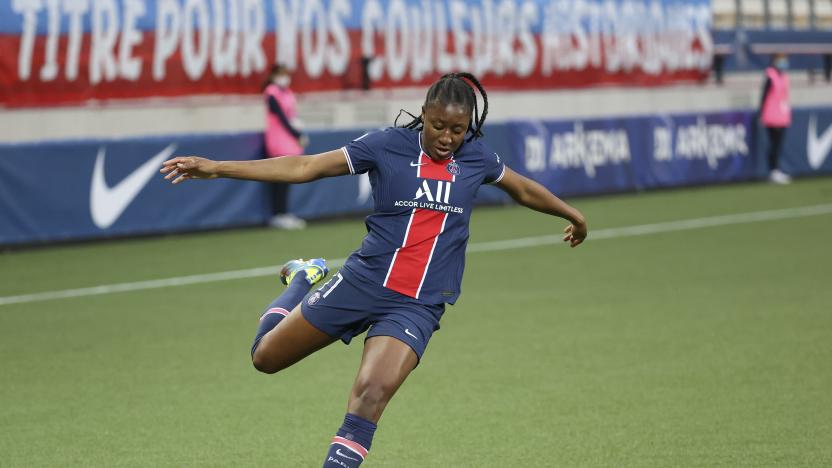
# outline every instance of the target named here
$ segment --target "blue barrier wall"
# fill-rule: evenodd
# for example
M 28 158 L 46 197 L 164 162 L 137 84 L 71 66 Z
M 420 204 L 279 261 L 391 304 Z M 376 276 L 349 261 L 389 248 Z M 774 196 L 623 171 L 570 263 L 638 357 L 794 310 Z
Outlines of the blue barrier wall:
M 791 127 L 786 130 L 781 155 L 781 165 L 783 170 L 790 174 L 798 176 L 807 176 L 832 172 L 832 108 L 823 107 L 800 109 L 793 113 L 793 121 Z M 756 161 L 756 173 L 764 176 L 766 169 L 766 155 L 769 150 L 768 136 L 763 128 L 758 126 L 755 130 L 756 134 L 756 150 L 759 156 Z
M 752 155 L 752 115 L 748 112 L 676 115 L 573 121 L 518 121 L 510 123 L 513 148 L 512 167 L 527 176 L 537 180 L 556 193 L 564 195 L 581 195 L 746 180 L 755 177 L 755 167 Z
M 171 187 L 158 173 L 160 162 L 172 155 L 198 154 L 218 159 L 242 160 L 259 158 L 263 151 L 260 134 L 200 135 L 108 141 L 74 141 L 19 145 L 0 145 L 0 245 L 61 241 L 265 224 L 270 215 L 270 191 L 266 184 L 228 180 L 194 181 Z M 765 156 L 769 140 L 750 111 L 704 114 L 680 114 L 570 121 L 516 121 L 486 126 L 486 140 L 514 170 L 537 180 L 559 195 L 569 196 L 760 179 L 766 176 Z M 782 159 L 783 170 L 798 176 L 832 172 L 832 108 L 802 108 L 794 111 L 794 124 L 787 130 Z M 307 219 L 368 212 L 372 205 L 366 176 L 345 176 L 292 187 L 289 210 Z M 311 132 L 308 152 L 313 153 L 334 149 L 366 132 L 366 128 L 351 131 Z M 480 203 L 508 202 L 508 197 L 496 187 L 486 186 L 477 194 Z
M 116 141 L 90 141 L 0 146 L 0 244 L 15 244 L 180 231 L 262 223 L 266 218 L 268 209 L 265 186 L 257 183 L 227 180 L 189 183 L 172 187 L 158 173 L 161 163 L 172 154 L 211 154 L 224 159 L 247 159 L 261 153 L 261 138 L 256 135 L 234 135 L 136 139 Z

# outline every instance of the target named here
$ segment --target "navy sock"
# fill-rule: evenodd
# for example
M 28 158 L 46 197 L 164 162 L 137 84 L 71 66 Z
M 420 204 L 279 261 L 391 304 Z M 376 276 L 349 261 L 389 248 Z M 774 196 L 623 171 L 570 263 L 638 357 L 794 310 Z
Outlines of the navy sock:
M 377 427 L 375 423 L 354 414 L 347 413 L 343 424 L 332 441 L 324 464 L 324 468 L 340 467 L 345 468 L 357 468 L 366 457 L 371 446 L 373 435 Z
M 253 355 L 263 336 L 271 330 L 297 306 L 302 300 L 311 287 L 306 281 L 306 271 L 299 271 L 295 276 L 285 291 L 272 302 L 261 317 L 253 344 L 251 348 L 251 354 Z

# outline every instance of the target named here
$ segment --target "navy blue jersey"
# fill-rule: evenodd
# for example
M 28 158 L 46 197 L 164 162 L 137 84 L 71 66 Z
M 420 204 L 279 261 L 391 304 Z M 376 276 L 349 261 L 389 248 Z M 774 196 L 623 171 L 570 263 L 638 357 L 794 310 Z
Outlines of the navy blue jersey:
M 427 304 L 454 303 L 459 296 L 469 231 L 469 223 L 475 195 L 481 184 L 501 181 L 506 169 L 500 158 L 483 143 L 476 140 L 464 144 L 448 161 L 435 162 L 421 148 L 421 132 L 399 128 L 389 128 L 362 136 L 342 148 L 352 174 L 368 173 L 374 200 L 374 213 L 366 218 L 367 234 L 360 248 L 349 257 L 344 267 L 357 276 Z

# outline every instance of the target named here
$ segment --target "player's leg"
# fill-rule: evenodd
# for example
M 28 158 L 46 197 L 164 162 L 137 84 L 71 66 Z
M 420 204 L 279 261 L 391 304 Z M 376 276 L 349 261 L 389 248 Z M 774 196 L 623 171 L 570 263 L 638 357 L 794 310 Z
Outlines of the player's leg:
M 298 305 L 276 326 L 267 332 L 262 338 L 256 348 L 252 353 L 252 361 L 255 368 L 264 373 L 272 374 L 290 366 L 318 350 L 334 342 L 337 338 L 330 336 L 314 327 L 304 318 Z
M 350 395 L 347 414 L 343 424 L 330 446 L 326 461 L 331 466 L 358 466 L 369 449 L 377 423 L 387 404 L 410 373 L 419 363 L 434 332 L 439 329 L 439 322 L 444 312 L 444 304 L 433 305 L 415 304 L 402 299 L 399 294 L 388 290 L 372 291 L 380 298 L 376 304 L 381 312 L 374 314 L 374 322 L 367 334 L 361 365 Z M 347 457 L 358 460 L 343 459 Z
M 388 402 L 418 363 L 418 357 L 412 348 L 395 337 L 387 336 L 373 336 L 366 340 L 359 371 L 354 383 L 349 400 L 348 407 L 348 412 L 377 423 Z
M 256 336 L 251 348 L 251 354 L 253 355 L 264 335 L 275 327 L 300 303 L 311 287 L 323 279 L 328 272 L 324 259 L 314 259 L 307 261 L 299 259 L 288 261 L 282 268 L 280 274 L 280 281 L 287 286 L 285 291 L 269 304 L 265 311 L 261 316 Z
M 273 373 L 290 365 L 333 341 L 329 336 L 322 333 L 310 325 L 302 317 L 298 320 L 299 313 L 289 313 L 296 309 L 310 288 L 325 277 L 328 271 L 323 259 L 314 259 L 309 261 L 293 260 L 286 263 L 281 271 L 280 279 L 288 288 L 267 307 L 266 311 L 261 317 L 257 332 L 251 350 L 252 360 L 255 367 L 262 372 Z
M 348 411 L 343 424 L 333 439 L 323 467 L 345 467 L 354 468 L 359 466 L 369 451 L 376 425 L 386 405 L 419 361 L 417 354 L 411 347 L 400 340 L 391 336 L 373 336 L 366 340 L 360 368 L 352 389 L 348 404 Z

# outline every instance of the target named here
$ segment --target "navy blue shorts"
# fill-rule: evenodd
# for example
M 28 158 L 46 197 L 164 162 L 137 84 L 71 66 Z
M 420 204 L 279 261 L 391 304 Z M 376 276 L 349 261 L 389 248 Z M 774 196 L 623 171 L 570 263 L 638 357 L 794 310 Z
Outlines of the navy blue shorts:
M 348 270 L 342 269 L 303 302 L 301 309 L 304 318 L 315 327 L 330 336 L 339 338 L 348 345 L 352 338 L 368 330 L 366 339 L 375 336 L 389 336 L 394 337 L 408 345 L 414 350 L 420 360 L 433 333 L 440 328 L 439 322 L 444 312 L 445 304 L 432 305 L 420 303 L 414 299 L 383 287 L 363 280 L 357 277 Z

